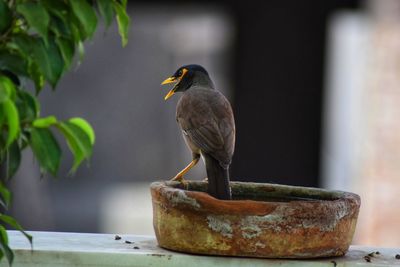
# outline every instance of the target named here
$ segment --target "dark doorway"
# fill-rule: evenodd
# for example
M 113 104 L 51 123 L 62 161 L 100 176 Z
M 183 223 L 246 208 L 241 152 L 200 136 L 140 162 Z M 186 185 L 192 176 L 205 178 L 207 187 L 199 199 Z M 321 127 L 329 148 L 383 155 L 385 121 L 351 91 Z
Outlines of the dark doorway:
M 359 1 L 264 1 L 262 7 L 248 1 L 236 5 L 237 36 L 236 49 L 234 107 L 237 126 L 237 144 L 232 166 L 232 180 L 270 182 L 318 187 L 320 162 L 321 123 L 326 25 L 328 19 L 332 12 L 340 8 L 356 8 Z

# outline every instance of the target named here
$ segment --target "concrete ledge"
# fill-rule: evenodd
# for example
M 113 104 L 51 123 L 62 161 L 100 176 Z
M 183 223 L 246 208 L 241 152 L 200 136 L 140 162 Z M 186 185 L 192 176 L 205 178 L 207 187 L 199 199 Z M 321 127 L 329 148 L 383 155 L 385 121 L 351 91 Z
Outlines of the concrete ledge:
M 115 235 L 111 234 L 64 233 L 56 232 L 30 232 L 34 238 L 34 250 L 31 251 L 29 243 L 19 232 L 9 231 L 11 246 L 15 251 L 15 261 L 13 266 L 38 266 L 42 267 L 55 266 L 65 267 L 74 266 L 97 266 L 101 267 L 110 266 L 118 267 L 127 266 L 131 267 L 160 266 L 165 267 L 224 266 L 237 267 L 294 266 L 339 266 L 400 266 L 400 260 L 395 259 L 395 255 L 400 253 L 400 248 L 389 248 L 353 246 L 345 257 L 310 260 L 281 260 L 227 257 L 200 256 L 173 252 L 159 248 L 154 236 L 121 235 L 121 240 L 115 240 Z M 379 255 L 371 257 L 371 262 L 367 262 L 363 257 L 374 251 L 380 251 Z M 0 266 L 9 266 L 4 259 Z

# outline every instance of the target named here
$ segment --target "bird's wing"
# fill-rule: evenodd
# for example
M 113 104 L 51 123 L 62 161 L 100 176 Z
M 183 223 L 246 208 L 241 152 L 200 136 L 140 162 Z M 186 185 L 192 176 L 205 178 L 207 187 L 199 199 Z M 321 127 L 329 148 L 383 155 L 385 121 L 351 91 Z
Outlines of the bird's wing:
M 200 148 L 200 150 L 206 153 L 211 153 L 218 150 L 222 148 L 224 144 L 224 140 L 221 134 L 217 123 L 212 119 L 208 121 L 204 124 L 200 124 L 196 118 L 192 118 L 189 123 L 191 125 L 185 129 L 183 128 L 184 132 L 196 146 Z
M 177 121 L 186 136 L 187 140 L 203 152 L 209 154 L 221 163 L 225 165 L 230 163 L 233 150 L 232 143 L 234 143 L 234 130 L 234 123 L 230 106 L 228 101 L 224 98 L 222 94 L 217 91 L 213 90 L 191 89 L 184 94 L 178 103 L 177 108 Z

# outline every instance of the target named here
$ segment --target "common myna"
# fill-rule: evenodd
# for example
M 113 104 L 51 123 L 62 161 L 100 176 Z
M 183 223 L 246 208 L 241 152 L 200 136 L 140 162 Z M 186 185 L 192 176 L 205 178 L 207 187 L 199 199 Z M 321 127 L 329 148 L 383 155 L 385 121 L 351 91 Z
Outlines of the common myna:
M 176 119 L 182 131 L 183 136 L 187 145 L 192 152 L 192 162 L 175 176 L 172 180 L 184 182 L 183 177 L 190 169 L 196 165 L 201 155 L 205 163 L 208 179 L 208 190 L 209 194 L 219 199 L 231 199 L 231 191 L 229 185 L 229 168 L 234 151 L 235 141 L 235 127 L 234 118 L 231 106 L 228 100 L 216 89 L 207 72 L 202 66 L 196 65 L 187 65 L 179 68 L 173 75 L 162 82 L 162 85 L 172 83 L 176 83 L 165 97 L 165 101 L 177 92 L 184 92 L 176 107 Z

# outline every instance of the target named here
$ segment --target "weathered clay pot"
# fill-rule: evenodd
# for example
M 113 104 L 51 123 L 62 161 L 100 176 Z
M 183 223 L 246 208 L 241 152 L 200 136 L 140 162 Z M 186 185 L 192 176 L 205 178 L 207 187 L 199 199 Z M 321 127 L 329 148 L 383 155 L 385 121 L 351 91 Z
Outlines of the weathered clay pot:
M 156 182 L 151 184 L 154 218 L 154 228 L 158 242 L 161 247 L 177 251 L 199 254 L 260 257 L 273 258 L 309 258 L 335 256 L 340 256 L 345 254 L 351 242 L 355 228 L 360 205 L 360 198 L 356 194 L 338 191 L 329 191 L 321 189 L 269 184 L 231 182 L 233 201 L 218 200 L 205 193 L 207 185 L 205 182 L 188 182 L 186 190 L 182 189 L 182 185 L 176 182 Z

